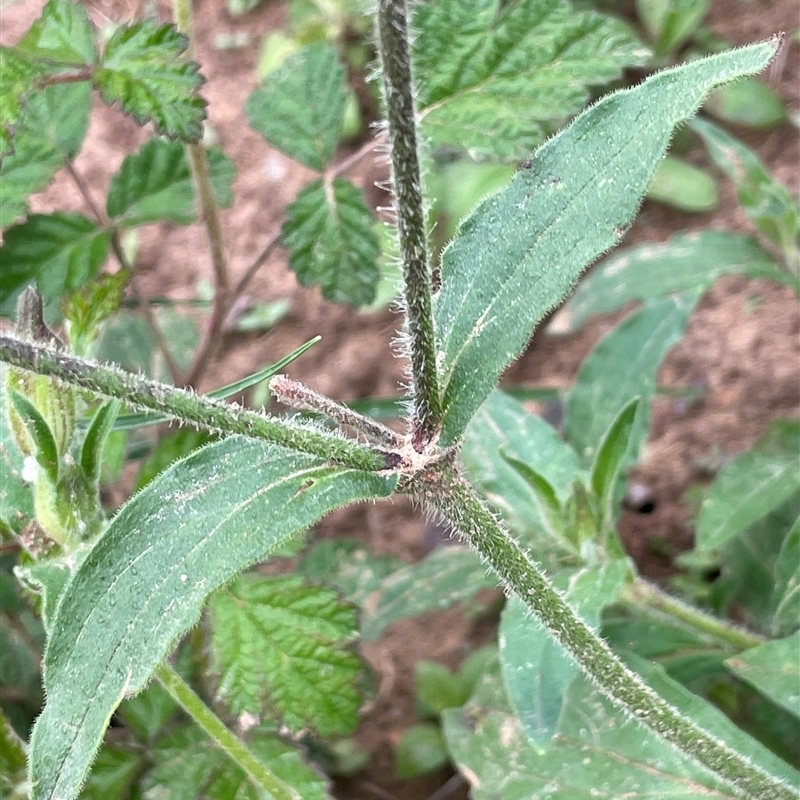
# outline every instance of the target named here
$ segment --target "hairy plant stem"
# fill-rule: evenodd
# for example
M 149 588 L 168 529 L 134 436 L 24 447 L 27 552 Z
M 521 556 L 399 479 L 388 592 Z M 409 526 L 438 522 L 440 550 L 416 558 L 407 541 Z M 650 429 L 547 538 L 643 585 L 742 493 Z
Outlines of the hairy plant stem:
M 89 362 L 43 347 L 36 346 L 8 336 L 0 336 L 0 359 L 14 366 L 57 379 L 104 396 L 115 398 L 144 410 L 155 411 L 215 432 L 244 435 L 265 440 L 297 451 L 320 457 L 326 461 L 361 470 L 380 471 L 392 467 L 396 462 L 395 454 L 364 447 L 351 440 L 318 431 L 308 426 L 276 419 L 247 409 L 213 400 L 190 392 L 133 375 L 114 367 Z
M 435 353 L 435 338 L 432 309 L 431 280 L 421 182 L 405 0 L 378 0 L 377 22 L 391 155 L 393 189 L 404 280 L 404 294 L 413 386 L 412 444 L 421 453 L 435 437 L 440 424 L 442 411 Z
M 172 698 L 209 737 L 250 778 L 254 785 L 264 790 L 277 800 L 302 800 L 302 796 L 267 768 L 247 746 L 244 742 L 234 735 L 173 668 L 165 662 L 156 668 L 155 677 Z
M 717 640 L 722 643 L 737 650 L 745 650 L 764 644 L 767 639 L 695 608 L 671 596 L 656 586 L 641 578 L 637 578 L 623 593 L 620 601 L 634 609 L 648 608 L 667 616 Z
M 423 492 L 420 499 L 439 513 L 478 550 L 511 590 L 517 593 L 605 696 L 682 752 L 719 776 L 741 797 L 777 800 L 797 800 L 799 795 L 782 781 L 766 773 L 724 743 L 700 728 L 667 702 L 621 662 L 610 649 L 571 609 L 532 560 L 519 546 L 484 505 L 469 485 L 455 471 L 439 473 L 440 485 Z

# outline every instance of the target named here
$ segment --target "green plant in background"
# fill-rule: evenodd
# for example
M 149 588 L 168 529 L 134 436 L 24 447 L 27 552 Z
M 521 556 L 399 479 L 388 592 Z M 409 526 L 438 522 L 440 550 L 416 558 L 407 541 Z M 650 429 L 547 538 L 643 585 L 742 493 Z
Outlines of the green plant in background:
M 16 48 L 3 48 L 3 178 L 16 188 L 8 220 L 24 215 L 26 198 L 76 155 L 88 112 L 60 117 L 67 94 L 94 85 L 105 99 L 187 146 L 153 138 L 123 164 L 95 221 L 76 215 L 31 215 L 4 234 L 3 308 L 21 294 L 16 334 L 0 336 L 0 359 L 7 362 L 1 436 L 5 475 L 0 500 L 3 533 L 25 549 L 15 573 L 35 599 L 42 623 L 25 615 L 0 632 L 33 654 L 46 634 L 43 674 L 47 700 L 27 746 L 13 729 L 26 727 L 24 713 L 2 718 L 4 790 L 44 798 L 148 796 L 317 798 L 329 796 L 326 783 L 305 761 L 304 742 L 350 735 L 357 723 L 363 669 L 353 647 L 401 617 L 449 604 L 500 582 L 511 595 L 501 620 L 498 657 L 468 662 L 453 680 L 452 706 L 431 707 L 443 726 L 426 732 L 473 781 L 476 799 L 501 786 L 504 798 L 585 795 L 591 790 L 797 798 L 797 774 L 773 741 L 797 726 L 797 709 L 781 669 L 797 643 L 797 476 L 788 466 L 797 425 L 779 425 L 745 464 L 730 465 L 709 492 L 698 545 L 705 550 L 737 544 L 740 563 L 754 529 L 766 519 L 776 544 L 770 565 L 771 593 L 753 617 L 780 639 L 771 642 L 674 600 L 637 577 L 615 531 L 623 475 L 642 449 L 658 364 L 681 333 L 702 288 L 696 280 L 671 297 L 659 291 L 601 342 L 585 363 L 567 404 L 565 439 L 494 386 L 544 316 L 569 291 L 585 266 L 623 237 L 677 124 L 693 115 L 713 87 L 763 69 L 777 50 L 772 41 L 684 64 L 600 100 L 527 158 L 507 186 L 476 208 L 441 255 L 441 287 L 432 294 L 405 13 L 402 3 L 380 2 L 378 24 L 412 379 L 409 414 L 402 434 L 283 377 L 273 376 L 270 389 L 284 404 L 328 418 L 274 417 L 221 402 L 250 379 L 206 397 L 80 358 L 53 337 L 41 306 L 83 286 L 66 304 L 71 348 L 85 356 L 121 298 L 120 287 L 96 276 L 110 248 L 130 275 L 121 233 L 157 219 L 190 220 L 196 196 L 214 251 L 215 293 L 209 324 L 193 363 L 169 369 L 192 383 L 213 355 L 216 335 L 242 286 L 229 284 L 216 208 L 230 200 L 231 163 L 198 143 L 203 110 L 195 64 L 180 57 L 188 42 L 171 27 L 142 23 L 119 27 L 101 53 L 83 7 L 54 0 Z M 468 9 L 455 2 L 417 8 L 420 124 L 433 143 L 499 159 L 519 158 L 587 100 L 587 87 L 645 56 L 637 42 L 608 18 L 551 1 L 536 6 L 549 49 L 537 46 L 530 2 Z M 290 206 L 283 236 L 299 278 L 359 304 L 374 295 L 378 248 L 370 212 L 333 159 L 346 103 L 344 72 L 330 46 L 313 43 L 273 72 L 247 103 L 251 121 L 269 140 L 320 174 Z M 413 567 L 375 559 L 347 544 L 318 543 L 290 575 L 241 574 L 249 565 L 295 551 L 301 532 L 336 507 L 405 493 L 448 523 L 471 547 L 443 548 Z M 125 427 L 173 418 L 216 434 L 212 443 L 170 443 L 173 461 L 107 522 L 97 493 L 107 442 L 122 404 L 159 417 L 124 419 Z M 757 227 L 792 268 L 793 219 L 780 193 L 743 149 L 729 165 Z M 754 685 L 774 713 L 761 716 L 760 743 L 682 685 L 726 668 Z M 718 500 L 759 469 L 771 491 L 755 494 L 728 520 Z M 665 668 L 648 662 L 639 626 L 660 625 L 675 657 Z M 489 127 L 519 94 L 536 100 L 501 131 Z M 102 742 L 113 713 L 126 725 L 127 739 Z M 679 658 L 688 646 L 705 649 L 704 673 Z M 733 580 L 719 606 L 749 589 Z M 177 6 L 181 28 L 190 30 L 189 9 Z M 170 663 L 174 645 L 202 619 Z M 247 271 L 244 284 L 266 258 L 264 251 Z M 51 92 L 52 114 L 36 107 Z M 710 143 L 715 129 L 697 123 Z M 354 610 L 370 595 L 360 622 Z M 34 277 L 41 291 L 21 290 Z

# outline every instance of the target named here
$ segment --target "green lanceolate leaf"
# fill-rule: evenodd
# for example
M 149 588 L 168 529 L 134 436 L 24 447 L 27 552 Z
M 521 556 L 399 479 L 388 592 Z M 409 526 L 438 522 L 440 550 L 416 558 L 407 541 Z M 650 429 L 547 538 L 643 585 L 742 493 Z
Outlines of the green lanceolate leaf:
M 424 133 L 437 145 L 450 145 L 465 150 L 476 159 L 490 157 L 509 160 L 525 158 L 559 123 L 581 109 L 589 98 L 589 88 L 616 79 L 625 67 L 645 64 L 650 52 L 635 38 L 630 28 L 614 18 L 589 11 L 577 11 L 561 0 L 516 0 L 507 4 L 492 0 L 444 0 L 415 7 L 414 26 L 418 32 L 413 44 L 415 72 L 420 80 L 419 105 Z
M 251 127 L 276 147 L 312 169 L 323 171 L 334 154 L 339 141 L 347 97 L 346 73 L 334 47 L 324 43 L 316 43 L 308 46 L 288 58 L 280 68 L 266 77 L 264 84 L 253 92 L 247 102 L 247 112 Z
M 0 257 L 3 267 L 0 271 L 0 314 L 11 316 L 18 295 L 28 284 L 35 283 L 47 303 L 56 300 L 66 292 L 79 288 L 95 275 L 106 259 L 110 244 L 110 233 L 99 228 L 97 224 L 79 214 L 59 212 L 48 215 L 33 214 L 23 222 L 5 231 Z
M 752 685 L 762 693 L 794 715 L 800 717 L 800 663 L 797 656 L 800 651 L 800 631 L 791 636 L 780 640 L 769 642 L 728 659 L 725 663 L 735 674 Z
M 656 51 L 660 56 L 675 51 L 693 35 L 706 13 L 708 6 L 708 0 L 636 0 L 637 14 L 655 44 Z
M 24 425 L 27 432 L 35 448 L 35 458 L 40 467 L 44 469 L 53 485 L 57 484 L 59 472 L 59 451 L 54 437 L 47 422 L 37 408 L 28 398 L 16 391 L 11 390 L 10 395 L 11 404 Z
M 320 285 L 324 298 L 336 302 L 346 302 L 354 306 L 368 305 L 374 298 L 380 275 L 377 260 L 380 253 L 378 239 L 373 229 L 373 217 L 364 200 L 363 193 L 347 180 L 336 178 L 329 186 L 320 179 L 306 186 L 286 209 L 288 217 L 282 228 L 283 243 L 290 251 L 290 267 L 305 286 Z
M 374 600 L 369 602 L 362 615 L 362 637 L 367 641 L 375 641 L 387 626 L 399 620 L 431 611 L 445 609 L 473 596 L 482 589 L 496 587 L 499 581 L 493 573 L 487 573 L 487 569 L 475 552 L 465 547 L 440 547 L 420 562 L 403 567 L 383 581 Z
M 500 453 L 505 459 L 521 476 L 532 490 L 538 503 L 543 526 L 549 535 L 554 538 L 563 538 L 564 532 L 564 522 L 563 509 L 556 492 L 554 488 L 545 477 L 535 470 L 528 464 L 507 454 L 502 448 Z
M 92 29 L 85 6 L 68 0 L 49 0 L 41 14 L 17 46 L 19 50 L 34 58 L 57 62 L 64 65 L 78 66 L 94 64 L 96 56 Z
M 195 725 L 189 725 L 179 729 L 158 740 L 148 752 L 155 764 L 143 779 L 145 797 L 175 800 L 266 800 L 271 796 L 253 786 L 245 773 L 228 759 L 227 755 L 212 745 Z M 247 747 L 281 780 L 295 789 L 302 800 L 331 800 L 325 780 L 306 763 L 300 751 L 271 733 L 259 728 L 248 733 Z
M 549 330 L 560 333 L 578 330 L 591 315 L 616 311 L 629 303 L 689 290 L 704 292 L 722 275 L 743 274 L 752 278 L 764 277 L 783 282 L 789 277 L 780 268 L 773 257 L 751 237 L 732 231 L 704 230 L 675 236 L 663 243 L 651 243 L 619 251 L 602 262 L 583 279 Z
M 442 257 L 442 287 L 433 300 L 438 349 L 441 354 L 443 403 L 442 444 L 455 443 L 462 435 L 470 419 L 485 400 L 503 369 L 519 354 L 542 316 L 565 296 L 583 269 L 600 254 L 617 243 L 630 225 L 655 167 L 665 152 L 673 127 L 695 111 L 708 91 L 721 82 L 762 69 L 775 53 L 775 44 L 770 42 L 688 63 L 653 76 L 638 87 L 606 96 L 536 152 L 528 168 L 522 168 L 505 190 L 482 203 L 466 221 Z
M 772 622 L 772 630 L 774 635 L 784 635 L 800 628 L 800 516 L 794 524 L 784 540 L 775 562 L 773 571 L 774 575 L 773 598 L 772 604 L 774 611 Z
M 0 73 L 3 77 L 0 83 L 0 156 L 8 153 L 13 147 L 12 138 L 23 111 L 23 101 L 27 93 L 33 90 L 37 79 L 46 73 L 46 69 L 40 64 L 12 48 L 0 46 Z
M 205 115 L 205 103 L 198 93 L 202 81 L 197 65 L 181 58 L 189 42 L 170 25 L 157 26 L 151 19 L 131 25 L 118 28 L 106 46 L 98 66 L 93 72 L 93 81 L 107 103 L 112 104 L 118 101 L 123 111 L 142 123 L 152 121 L 158 132 L 169 137 L 195 142 L 202 136 L 202 125 Z
M 631 431 L 629 449 L 621 468 L 627 467 L 638 459 L 640 449 L 648 428 L 650 402 L 655 392 L 657 371 L 666 354 L 682 337 L 690 314 L 698 298 L 696 293 L 689 292 L 677 296 L 650 300 L 604 337 L 582 364 L 576 384 L 569 396 L 565 428 L 566 437 L 588 464 L 593 460 L 604 435 L 623 407 L 636 395 L 642 399 Z
M 737 186 L 739 202 L 758 229 L 771 241 L 780 247 L 795 268 L 800 270 L 800 244 L 798 240 L 798 208 L 787 188 L 771 176 L 755 153 L 724 130 L 704 118 L 692 121 L 692 129 L 702 137 L 713 161 Z
M 545 747 L 555 732 L 561 713 L 565 692 L 578 667 L 532 615 L 527 605 L 516 596 L 509 600 L 502 614 L 499 632 L 500 662 L 509 699 L 523 724 L 528 737 L 538 746 Z M 584 620 L 595 629 L 599 626 L 603 606 L 613 603 L 620 589 L 630 574 L 632 568 L 624 561 L 616 561 L 608 564 L 591 566 L 571 575 L 563 574 L 556 581 L 557 587 L 563 591 L 565 599 Z
M 374 474 L 327 466 L 316 459 L 271 444 L 234 437 L 208 446 L 176 464 L 140 492 L 118 513 L 64 591 L 44 660 L 44 678 L 48 701 L 31 738 L 31 773 L 35 783 L 33 799 L 67 800 L 76 797 L 113 711 L 125 695 L 137 693 L 180 636 L 197 622 L 204 599 L 245 567 L 266 556 L 284 540 L 339 505 L 390 494 L 396 480 Z
M 72 84 L 58 84 L 40 88 L 26 98 L 26 111 L 16 132 L 14 152 L 4 155 L 0 161 L 0 180 L 2 184 L 0 195 L 0 227 L 7 227 L 27 212 L 27 197 L 46 187 L 66 158 L 73 158 L 79 150 L 87 129 L 91 104 L 91 86 L 85 82 Z
M 712 549 L 721 546 L 778 507 L 800 490 L 800 472 L 797 467 L 797 457 L 800 441 L 800 421 L 777 421 L 754 449 L 741 455 L 723 468 L 707 491 L 703 501 L 697 524 L 697 547 L 704 549 Z
M 246 575 L 212 597 L 209 607 L 211 669 L 218 675 L 216 695 L 237 716 L 244 712 L 279 720 L 296 734 L 310 728 L 323 737 L 351 734 L 357 724 L 361 698 L 358 685 L 363 667 L 352 646 L 359 633 L 355 607 L 341 601 L 334 590 L 305 583 L 301 578 Z
M 104 448 L 107 438 L 111 431 L 122 403 L 116 400 L 109 400 L 98 408 L 90 424 L 81 447 L 80 460 L 80 465 L 83 472 L 89 481 L 96 482 L 99 478 Z
M 107 199 L 107 213 L 115 222 L 128 228 L 164 220 L 168 220 L 181 224 L 189 224 L 197 218 L 197 212 L 194 185 L 184 146 L 178 142 L 169 142 L 163 139 L 152 139 L 143 145 L 137 153 L 126 157 L 119 172 L 112 178 Z M 235 166 L 221 151 L 215 149 L 207 151 L 215 202 L 220 207 L 228 207 L 232 201 L 231 184 L 235 176 Z

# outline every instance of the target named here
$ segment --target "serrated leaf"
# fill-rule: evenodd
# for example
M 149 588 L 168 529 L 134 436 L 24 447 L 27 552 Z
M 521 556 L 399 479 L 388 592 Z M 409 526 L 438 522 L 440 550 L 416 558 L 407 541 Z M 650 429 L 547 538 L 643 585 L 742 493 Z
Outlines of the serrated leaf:
M 497 700 L 497 689 L 478 692 L 463 709 L 449 709 L 443 713 L 443 730 L 453 760 L 470 781 L 473 800 L 574 800 L 602 792 L 612 797 L 668 797 L 675 800 L 693 800 L 706 795 L 733 800 L 738 795 L 690 757 L 682 754 L 635 721 L 623 716 L 619 710 L 601 696 L 582 675 L 577 674 L 569 686 L 554 740 L 546 750 L 539 750 L 527 739 L 521 721 Z M 798 774 L 703 700 L 666 678 L 661 671 L 637 661 L 651 685 L 697 723 L 791 785 L 796 785 Z M 501 679 L 494 677 L 495 688 Z
M 775 43 L 769 42 L 685 64 L 653 76 L 639 86 L 606 96 L 536 152 L 529 168 L 521 169 L 505 190 L 481 204 L 466 221 L 442 257 L 442 287 L 433 300 L 437 345 L 441 355 L 442 445 L 456 442 L 495 384 L 501 372 L 521 352 L 537 323 L 566 294 L 586 265 L 618 241 L 631 222 L 654 169 L 666 149 L 673 127 L 695 111 L 708 91 L 717 84 L 761 69 L 775 53 Z
M 183 144 L 156 138 L 148 141 L 136 153 L 126 157 L 118 173 L 112 178 L 107 199 L 107 215 L 123 227 L 133 227 L 166 220 L 188 225 L 197 218 L 196 198 L 193 180 Z M 220 207 L 228 207 L 232 201 L 231 185 L 235 175 L 234 163 L 218 149 L 211 149 L 207 153 L 215 202 Z
M 217 675 L 216 696 L 237 716 L 244 712 L 279 719 L 296 734 L 309 727 L 323 737 L 351 734 L 356 727 L 361 699 L 358 683 L 364 668 L 351 647 L 359 631 L 355 607 L 340 601 L 334 590 L 305 583 L 302 578 L 246 575 L 213 596 L 209 604 L 211 669 Z
M 32 193 L 42 190 L 48 185 L 66 157 L 74 157 L 79 150 L 87 129 L 91 102 L 91 85 L 85 83 L 59 84 L 43 87 L 26 97 L 26 111 L 15 134 L 14 151 L 0 157 L 0 180 L 2 184 L 0 195 L 0 228 L 6 227 L 25 215 L 27 208 L 27 199 Z
M 106 260 L 110 244 L 110 232 L 99 228 L 95 223 L 79 214 L 59 212 L 48 215 L 35 214 L 28 217 L 25 221 L 6 230 L 0 253 L 3 268 L 0 272 L 0 313 L 6 316 L 13 314 L 17 295 L 28 285 L 35 282 L 46 303 L 59 299 L 64 293 L 78 288 L 94 276 Z
M 800 517 L 798 517 L 782 544 L 774 565 L 773 606 L 775 610 L 772 621 L 772 630 L 774 635 L 783 635 L 800 628 Z
M 448 609 L 458 602 L 471 598 L 482 589 L 498 587 L 498 580 L 495 574 L 489 571 L 475 552 L 468 548 L 457 546 L 448 546 L 436 549 L 422 561 L 404 566 L 384 580 L 376 594 L 369 598 L 363 610 L 361 625 L 362 638 L 366 641 L 375 641 L 386 627 L 399 620 L 431 611 Z
M 93 33 L 86 9 L 83 5 L 69 0 L 50 0 L 44 7 L 40 16 L 17 45 L 17 49 L 31 57 L 75 66 L 92 65 L 96 58 Z
M 701 136 L 714 163 L 736 184 L 739 202 L 756 227 L 771 241 L 780 247 L 792 264 L 800 267 L 798 235 L 798 208 L 787 188 L 771 176 L 755 153 L 724 130 L 705 119 L 696 119 L 691 124 L 692 129 Z
M 251 127 L 276 147 L 312 169 L 323 171 L 334 154 L 339 141 L 347 97 L 346 73 L 334 47 L 326 43 L 315 43 L 288 57 L 280 68 L 265 77 L 264 83 L 251 94 L 247 102 L 246 109 Z
M 26 57 L 16 49 L 0 46 L 0 74 L 4 77 L 0 83 L 0 155 L 4 155 L 12 149 L 12 137 L 22 114 L 22 106 L 25 95 L 33 90 L 36 84 L 36 79 L 47 73 L 45 68 L 40 64 Z
M 7 378 L 9 367 L 3 362 L 0 366 L 0 473 L 3 477 L 0 481 L 0 526 L 19 535 L 34 515 L 32 484 L 23 479 L 24 458 L 18 447 L 9 421 L 8 408 Z
M 751 278 L 764 277 L 783 282 L 789 277 L 781 270 L 772 256 L 751 237 L 732 231 L 704 230 L 675 236 L 663 243 L 651 243 L 619 251 L 603 261 L 582 280 L 564 308 L 559 312 L 549 330 L 559 333 L 575 331 L 592 315 L 616 311 L 632 301 L 643 300 L 689 290 L 703 292 L 724 274 L 744 274 Z
M 514 466 L 509 463 L 509 458 L 522 462 L 541 475 L 554 489 L 559 502 L 565 502 L 570 493 L 573 480 L 581 470 L 575 451 L 563 442 L 554 428 L 541 418 L 528 412 L 521 404 L 503 392 L 495 391 L 489 397 L 472 420 L 465 434 L 462 461 L 465 473 L 522 540 L 536 551 L 537 557 L 552 566 L 568 551 L 565 541 L 552 537 L 535 491 Z
M 727 660 L 724 664 L 738 676 L 749 683 L 762 693 L 797 717 L 800 717 L 800 662 L 797 657 L 800 652 L 800 631 L 791 636 L 755 647 Z
M 182 56 L 189 42 L 170 25 L 157 26 L 151 19 L 131 25 L 119 27 L 111 37 L 93 74 L 93 81 L 107 104 L 119 103 L 123 111 L 136 119 L 141 124 L 152 121 L 158 132 L 171 138 L 178 138 L 195 143 L 202 136 L 202 123 L 205 117 L 205 103 L 198 93 L 202 80 L 195 63 L 184 60 Z
M 538 620 L 532 616 L 527 605 L 517 597 L 512 597 L 502 612 L 499 631 L 500 663 L 509 699 L 523 725 L 528 737 L 539 747 L 546 747 L 554 733 L 561 714 L 565 692 L 572 678 L 578 671 L 577 665 L 552 638 Z M 556 577 L 555 582 L 570 606 L 593 628 L 598 628 L 603 607 L 614 602 L 621 587 L 630 576 L 631 568 L 627 561 L 619 561 L 588 567 L 570 575 L 562 574 Z
M 194 725 L 181 728 L 159 740 L 149 752 L 156 764 L 143 780 L 144 800 L 271 800 L 271 796 L 253 786 L 245 774 Z M 330 800 L 326 781 L 306 763 L 300 751 L 267 731 L 256 729 L 250 732 L 247 744 L 251 751 L 264 762 L 275 775 L 294 788 L 303 800 Z
M 603 436 L 624 405 L 634 396 L 639 396 L 641 400 L 630 435 L 630 444 L 623 468 L 636 461 L 648 427 L 651 400 L 655 392 L 657 372 L 666 354 L 681 338 L 698 297 L 693 291 L 673 297 L 651 299 L 603 338 L 582 364 L 576 384 L 569 396 L 564 434 L 587 463 L 592 461 Z
M 326 466 L 317 459 L 263 442 L 233 437 L 206 447 L 177 463 L 134 497 L 117 515 L 77 571 L 62 596 L 44 660 L 44 678 L 48 701 L 34 728 L 31 749 L 31 772 L 36 784 L 32 800 L 76 797 L 111 715 L 124 696 L 137 693 L 180 636 L 196 623 L 205 597 L 251 563 L 264 558 L 288 536 L 303 529 L 334 507 L 360 500 L 385 496 L 393 490 L 395 480 L 349 469 Z
M 798 443 L 800 439 L 800 420 L 776 422 L 754 449 L 741 455 L 723 467 L 705 494 L 697 523 L 696 541 L 698 548 L 709 550 L 721 546 L 778 507 L 800 490 L 800 472 L 798 468 Z M 784 429 L 783 435 L 775 436 L 781 423 Z
M 16 791 L 26 782 L 27 772 L 27 757 L 26 746 L 14 730 L 4 712 L 0 708 L 0 797 L 23 797 Z
M 286 211 L 288 218 L 282 229 L 283 244 L 290 250 L 290 267 L 297 275 L 300 282 L 307 286 L 320 285 L 325 298 L 334 302 L 346 302 L 354 306 L 366 305 L 373 301 L 380 276 L 377 261 L 380 251 L 378 240 L 373 228 L 373 217 L 365 202 L 363 193 L 346 179 L 336 178 L 329 187 L 320 179 L 304 187 L 293 202 L 288 205 Z
M 589 99 L 589 87 L 604 84 L 618 77 L 624 68 L 646 63 L 650 52 L 637 40 L 628 26 L 616 19 L 590 11 L 578 11 L 562 0 L 519 0 L 507 4 L 492 0 L 444 0 L 431 4 L 420 4 L 415 8 L 414 26 L 418 33 L 413 42 L 415 73 L 420 81 L 418 103 L 423 131 L 437 145 L 452 145 L 464 150 L 477 159 L 488 157 L 510 160 L 525 158 L 561 121 L 579 111 Z

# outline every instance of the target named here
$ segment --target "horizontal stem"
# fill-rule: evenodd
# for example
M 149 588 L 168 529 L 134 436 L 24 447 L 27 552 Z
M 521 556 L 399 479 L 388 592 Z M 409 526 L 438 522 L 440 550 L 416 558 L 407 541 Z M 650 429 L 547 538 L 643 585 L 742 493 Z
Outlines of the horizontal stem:
M 621 598 L 621 602 L 634 608 L 639 608 L 643 605 L 666 615 L 677 621 L 684 623 L 694 629 L 738 650 L 746 650 L 764 644 L 767 639 L 695 608 L 669 595 L 656 586 L 638 577 L 624 592 Z
M 269 793 L 276 800 L 302 800 L 302 796 L 294 788 L 287 784 L 270 771 L 240 739 L 229 730 L 217 716 L 171 666 L 163 662 L 156 670 L 155 677 L 172 698 L 190 717 L 238 767 L 244 771 L 256 786 Z
M 373 448 L 369 449 L 351 440 L 316 430 L 301 423 L 291 423 L 230 404 L 217 401 L 174 387 L 127 373 L 116 367 L 86 361 L 43 347 L 39 347 L 8 336 L 0 336 L 0 360 L 17 367 L 50 377 L 145 410 L 156 411 L 209 430 L 226 434 L 239 434 L 264 440 L 352 468 L 369 471 L 382 471 L 393 463 L 386 452 Z
M 479 499 L 472 488 L 457 475 L 444 476 L 446 488 L 424 493 L 422 499 L 444 516 L 479 552 L 496 571 L 507 586 L 515 591 L 536 615 L 553 636 L 608 699 L 689 757 L 711 770 L 741 797 L 777 800 L 796 800 L 800 795 L 784 782 L 758 768 L 744 756 L 698 726 L 665 700 L 617 658 L 605 642 L 580 619 L 554 588 L 532 559 L 526 554 Z

